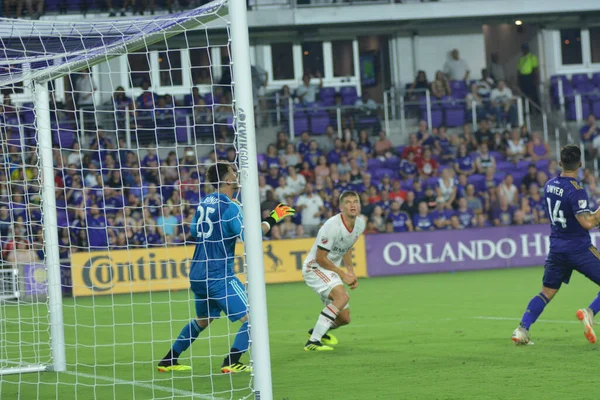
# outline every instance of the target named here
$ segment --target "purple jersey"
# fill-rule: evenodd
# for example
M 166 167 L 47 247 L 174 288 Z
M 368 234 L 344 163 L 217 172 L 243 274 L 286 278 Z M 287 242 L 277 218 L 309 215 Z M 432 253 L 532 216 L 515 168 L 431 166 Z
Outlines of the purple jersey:
M 449 221 L 453 215 L 453 212 L 448 210 L 443 210 L 441 211 L 435 210 L 430 214 L 434 221 L 441 220 L 445 222 Z M 436 227 L 436 229 L 449 229 L 449 227 L 445 226 L 447 227 L 440 228 Z
M 471 211 L 467 209 L 466 211 L 457 211 L 456 214 L 459 219 L 460 223 L 466 228 L 471 227 L 474 216 L 474 215 Z
M 403 211 L 399 211 L 396 213 L 393 212 L 389 214 L 388 219 L 393 224 L 393 228 L 394 232 L 407 232 L 409 227 L 405 224 L 411 220 L 409 214 Z
M 550 252 L 572 252 L 580 249 L 592 247 L 589 232 L 580 225 L 576 218 L 577 214 L 590 211 L 587 193 L 580 183 L 574 178 L 559 176 L 549 180 L 545 186 L 545 196 L 546 212 L 551 224 L 550 247 Z
M 510 206 L 505 210 L 500 209 L 502 208 L 497 208 L 492 211 L 492 220 L 494 220 L 498 219 L 500 223 L 500 225 L 504 226 L 508 226 L 512 224 L 514 212 L 514 207 Z
M 417 167 L 415 163 L 407 160 L 402 160 L 400 164 L 400 170 L 404 175 L 408 175 L 408 176 L 417 174 Z
M 416 213 L 413 217 L 413 225 L 415 229 L 419 228 L 421 230 L 430 230 L 434 229 L 433 220 L 431 216 L 431 215 L 422 216 Z
M 468 156 L 458 158 L 457 161 L 458 166 L 461 171 L 470 171 L 473 167 L 473 160 L 471 156 L 467 155 Z

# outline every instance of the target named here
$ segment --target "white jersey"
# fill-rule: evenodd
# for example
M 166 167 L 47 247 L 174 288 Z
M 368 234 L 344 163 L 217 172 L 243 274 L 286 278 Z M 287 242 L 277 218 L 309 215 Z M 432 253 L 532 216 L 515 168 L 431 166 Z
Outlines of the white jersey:
M 316 240 L 306 258 L 303 265 L 304 269 L 308 269 L 319 266 L 316 262 L 317 249 L 320 248 L 328 251 L 327 257 L 334 265 L 339 267 L 344 256 L 348 250 L 352 248 L 364 231 L 367 223 L 360 217 L 356 217 L 355 225 L 352 231 L 348 229 L 342 219 L 342 214 L 337 214 L 326 221 L 319 231 Z

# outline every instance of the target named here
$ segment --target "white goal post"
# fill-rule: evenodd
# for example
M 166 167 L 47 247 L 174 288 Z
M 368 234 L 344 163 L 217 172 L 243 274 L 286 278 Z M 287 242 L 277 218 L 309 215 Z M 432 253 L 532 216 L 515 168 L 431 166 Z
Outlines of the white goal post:
M 59 397 L 60 375 L 65 374 L 74 377 L 73 386 L 82 385 L 96 389 L 113 384 L 113 398 L 122 398 L 116 388 L 129 385 L 135 398 L 135 389 L 150 390 L 158 399 L 167 394 L 206 398 L 222 398 L 217 394 L 196 392 L 193 382 L 190 390 L 144 378 L 138 382 L 135 370 L 131 379 L 122 379 L 114 368 L 111 376 L 78 371 L 77 364 L 81 358 L 76 343 L 68 343 L 73 338 L 65 334 L 65 305 L 75 317 L 75 326 L 80 312 L 95 313 L 96 303 L 93 296 L 88 300 L 63 299 L 63 283 L 61 279 L 61 227 L 57 191 L 66 190 L 55 186 L 56 130 L 52 108 L 59 90 L 55 83 L 61 78 L 88 68 L 93 71 L 119 57 L 135 52 L 146 51 L 149 67 L 148 76 L 157 77 L 156 61 L 148 55 L 154 45 L 191 30 L 207 30 L 218 24 L 227 32 L 229 43 L 224 46 L 230 51 L 233 121 L 227 123 L 233 130 L 243 205 L 244 229 L 260 231 L 261 222 L 254 110 L 246 4 L 245 0 L 218 0 L 199 8 L 167 16 L 96 21 L 66 22 L 32 21 L 0 19 L 0 90 L 13 89 L 19 85 L 33 95 L 36 139 L 34 143 L 38 166 L 27 166 L 38 174 L 35 178 L 39 184 L 43 238 L 43 259 L 47 280 L 47 298 L 22 299 L 0 293 L 0 311 L 12 316 L 8 324 L 0 322 L 0 341 L 7 337 L 4 346 L 19 346 L 20 335 L 48 342 L 49 357 L 39 356 L 39 343 L 30 357 L 13 356 L 21 352 L 0 347 L 0 384 L 12 374 L 32 385 L 25 372 L 56 371 L 58 378 L 39 378 L 37 396 L 41 398 Z M 245 235 L 244 260 L 249 298 L 252 376 L 252 393 L 256 399 L 269 400 L 273 399 L 262 239 L 260 235 Z M 19 119 L 18 127 L 0 119 L 0 153 L 4 148 L 12 157 L 10 132 L 20 131 L 23 146 L 23 122 Z M 75 136 L 81 141 L 88 130 L 88 121 L 82 117 L 84 112 L 74 111 Z M 1 286 L 18 274 L 18 260 L 9 265 L 11 273 L 3 268 L 0 256 Z M 103 73 L 100 92 L 114 90 L 113 78 L 117 72 L 110 69 Z M 100 104 L 97 94 L 92 93 L 92 123 L 99 132 Z M 190 116 L 186 116 L 187 146 L 197 147 Z M 97 269 L 98 280 L 112 280 L 117 267 L 109 265 L 106 270 Z M 129 131 L 134 110 L 128 108 L 124 111 L 128 145 L 134 135 Z M 119 324 L 114 307 L 123 305 L 116 294 L 110 294 L 115 332 Z M 217 148 L 219 123 L 212 121 L 212 147 Z M 177 89 L 192 92 L 192 79 L 187 76 Z M 46 320 L 49 326 L 49 333 L 26 331 L 35 329 Z M 151 313 L 153 304 L 152 283 L 148 283 L 148 306 Z M 161 144 L 157 127 L 154 136 L 157 150 L 170 150 Z M 86 365 L 87 371 L 107 369 L 107 365 Z M 11 215 L 11 230 L 19 229 L 19 220 Z M 85 225 L 88 243 L 94 234 L 90 225 Z M 19 327 L 20 318 L 28 318 L 28 328 Z M 208 42 L 204 49 L 211 56 L 216 54 Z M 228 327 L 226 334 L 216 333 L 215 337 L 229 338 L 230 332 Z M 194 309 L 178 299 L 176 306 Z M 17 93 L 11 97 L 18 101 L 25 96 Z M 168 255 L 169 247 L 166 241 L 161 247 Z M 107 351 L 105 344 L 92 352 Z M 232 382 L 229 397 L 237 390 Z M 22 381 L 5 381 L 19 386 Z M 136 252 L 128 246 L 122 252 Z M 11 177 L 12 172 L 7 169 L 4 176 Z M 137 360 L 131 359 L 131 364 L 135 369 Z M 136 319 L 132 313 L 131 330 Z M 0 218 L 3 205 L 0 195 Z M 135 352 L 139 343 L 132 343 Z M 42 388 L 51 388 L 45 395 Z M 114 132 L 120 132 L 117 122 Z M 14 200 L 14 195 L 9 192 L 9 199 Z M 208 374 L 212 386 L 214 377 Z M 32 39 L 30 45 L 23 38 Z M 119 358 L 115 347 L 115 361 Z M 182 49 L 182 60 L 187 57 Z M 185 36 L 186 42 L 194 36 Z M 72 112 L 66 108 L 60 112 Z M 87 200 L 87 191 L 82 204 Z M 90 252 L 90 248 L 79 251 Z

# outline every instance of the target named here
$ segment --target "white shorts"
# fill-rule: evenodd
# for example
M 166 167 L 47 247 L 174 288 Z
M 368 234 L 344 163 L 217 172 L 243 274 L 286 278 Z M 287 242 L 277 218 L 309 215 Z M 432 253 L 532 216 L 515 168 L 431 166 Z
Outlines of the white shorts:
M 319 267 L 313 268 L 309 268 L 303 267 L 303 276 L 306 283 L 313 291 L 319 295 L 324 305 L 326 306 L 332 303 L 332 300 L 328 297 L 332 289 L 337 286 L 342 285 L 343 287 L 343 283 L 339 275 L 334 272 Z M 344 309 L 348 308 L 350 304 L 347 304 Z

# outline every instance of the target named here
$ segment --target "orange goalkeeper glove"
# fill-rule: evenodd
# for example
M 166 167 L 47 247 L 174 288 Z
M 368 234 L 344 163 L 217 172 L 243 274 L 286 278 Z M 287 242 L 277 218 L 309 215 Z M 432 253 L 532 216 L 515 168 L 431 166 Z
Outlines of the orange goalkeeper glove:
M 272 227 L 278 223 L 284 218 L 288 216 L 294 216 L 296 212 L 293 208 L 285 204 L 279 203 L 273 210 L 270 214 L 269 217 L 265 218 L 263 222 L 267 223 L 270 229 Z

